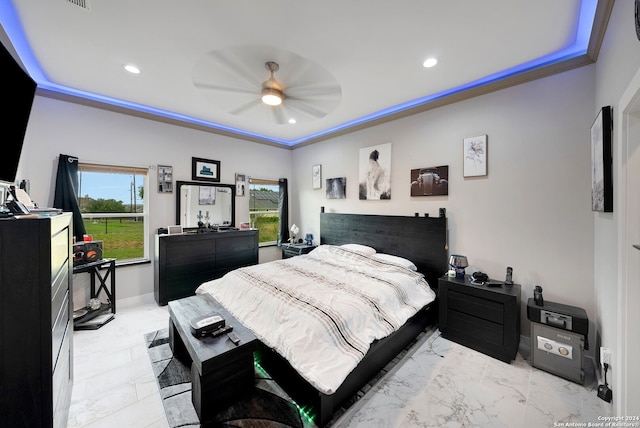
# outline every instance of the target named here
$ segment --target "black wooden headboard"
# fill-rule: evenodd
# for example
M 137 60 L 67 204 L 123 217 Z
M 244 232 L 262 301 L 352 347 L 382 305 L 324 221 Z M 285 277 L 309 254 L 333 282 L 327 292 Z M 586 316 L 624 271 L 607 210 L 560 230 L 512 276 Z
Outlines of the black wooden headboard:
M 446 217 L 419 217 L 380 215 L 327 213 L 321 211 L 320 218 L 320 244 L 340 245 L 348 243 L 354 243 L 371 246 L 379 252 L 400 256 L 411 260 L 425 277 L 432 288 L 437 288 L 437 279 L 448 271 L 447 226 Z

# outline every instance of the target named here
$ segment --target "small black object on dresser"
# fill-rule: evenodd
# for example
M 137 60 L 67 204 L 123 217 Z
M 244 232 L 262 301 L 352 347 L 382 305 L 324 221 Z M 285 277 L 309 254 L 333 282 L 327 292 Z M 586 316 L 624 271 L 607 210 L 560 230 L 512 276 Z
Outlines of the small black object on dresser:
M 303 243 L 297 244 L 282 244 L 282 258 L 284 259 L 301 255 L 307 254 L 317 247 L 316 246 L 310 245 Z
M 443 337 L 508 363 L 515 359 L 518 349 L 520 334 L 520 292 L 521 288 L 519 284 L 495 286 L 489 287 L 485 284 L 474 284 L 467 277 L 459 278 L 444 276 L 439 279 L 439 328 Z

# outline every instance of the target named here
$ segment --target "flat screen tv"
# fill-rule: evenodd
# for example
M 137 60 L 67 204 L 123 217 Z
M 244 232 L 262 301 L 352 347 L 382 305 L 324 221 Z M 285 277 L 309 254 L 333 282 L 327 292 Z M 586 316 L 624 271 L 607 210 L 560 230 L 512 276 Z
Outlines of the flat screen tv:
M 15 184 L 18 165 L 36 88 L 36 83 L 20 66 L 4 45 L 0 42 L 0 69 L 2 73 L 1 78 L 5 88 L 9 88 L 4 95 L 4 110 L 1 114 L 0 140 L 2 140 L 2 147 L 0 151 L 0 184 Z

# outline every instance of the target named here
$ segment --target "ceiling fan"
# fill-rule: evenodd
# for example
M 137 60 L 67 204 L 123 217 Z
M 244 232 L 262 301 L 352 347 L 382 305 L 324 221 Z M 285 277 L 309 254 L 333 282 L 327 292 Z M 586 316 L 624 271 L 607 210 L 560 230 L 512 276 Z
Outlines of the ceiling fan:
M 272 106 L 277 106 L 281 104 L 284 97 L 282 85 L 274 78 L 274 73 L 279 70 L 279 66 L 276 62 L 270 61 L 265 62 L 265 68 L 270 71 L 271 75 L 269 79 L 262 83 L 261 99 L 264 104 Z
M 342 94 L 341 87 L 332 75 L 322 67 L 293 53 L 260 47 L 237 47 L 218 51 L 210 52 L 197 62 L 192 73 L 193 85 L 214 105 L 230 114 L 257 121 L 274 124 L 283 124 L 295 122 L 306 122 L 320 119 L 331 113 L 339 105 Z M 265 75 L 265 68 L 270 75 Z

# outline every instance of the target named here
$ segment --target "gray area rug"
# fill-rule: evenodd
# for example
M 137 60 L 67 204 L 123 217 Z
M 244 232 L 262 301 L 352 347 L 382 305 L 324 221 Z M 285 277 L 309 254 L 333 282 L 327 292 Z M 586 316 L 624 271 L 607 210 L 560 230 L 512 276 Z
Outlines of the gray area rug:
M 311 428 L 315 426 L 312 422 L 301 416 L 296 406 L 288 396 L 260 367 L 255 370 L 256 387 L 251 395 L 232 404 L 218 412 L 212 420 L 200 422 L 191 401 L 191 390 L 190 367 L 173 357 L 168 338 L 168 329 L 163 329 L 145 335 L 148 352 L 159 387 L 168 424 L 172 428 L 207 428 L 220 427 L 229 428 L 233 427 L 246 428 Z M 430 327 L 411 343 L 334 416 L 334 421 L 355 404 L 390 370 L 394 367 L 424 334 L 431 334 L 435 327 Z

